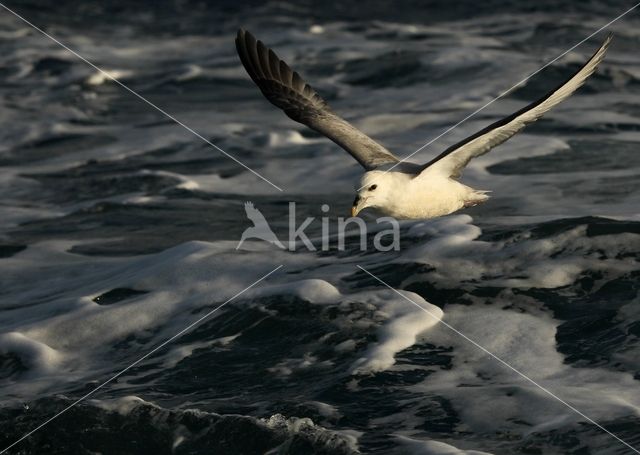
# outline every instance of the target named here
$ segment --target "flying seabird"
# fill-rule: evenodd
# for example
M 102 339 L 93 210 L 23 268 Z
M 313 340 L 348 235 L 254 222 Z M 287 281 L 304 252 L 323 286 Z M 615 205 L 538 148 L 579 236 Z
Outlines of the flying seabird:
M 374 208 L 385 214 L 401 219 L 424 219 L 447 215 L 465 207 L 473 206 L 488 200 L 487 191 L 473 189 L 458 181 L 464 168 L 472 158 L 480 156 L 509 139 L 527 125 L 539 119 L 543 114 L 568 97 L 586 81 L 602 60 L 611 41 L 611 34 L 588 61 L 570 78 L 538 100 L 451 146 L 425 165 L 403 162 L 384 147 L 333 112 L 325 101 L 294 71 L 271 50 L 247 31 L 239 29 L 236 39 L 236 48 L 242 63 L 251 78 L 270 102 L 284 111 L 288 117 L 324 135 L 351 154 L 364 167 L 365 172 L 360 181 L 352 209 L 352 216 L 356 216 L 363 209 L 369 207 Z

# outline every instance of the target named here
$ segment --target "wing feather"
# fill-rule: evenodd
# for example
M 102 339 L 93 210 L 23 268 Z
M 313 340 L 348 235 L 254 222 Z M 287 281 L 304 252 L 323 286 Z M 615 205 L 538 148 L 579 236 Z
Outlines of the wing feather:
M 471 159 L 482 155 L 509 139 L 517 133 L 527 125 L 537 120 L 546 112 L 567 98 L 583 85 L 588 77 L 592 75 L 603 58 L 612 38 L 611 33 L 601 46 L 585 64 L 569 79 L 540 99 L 507 117 L 492 124 L 462 141 L 450 147 L 438 156 L 423 166 L 422 171 L 443 173 L 453 178 L 459 178 L 462 171 Z
M 334 113 L 323 99 L 294 71 L 271 50 L 245 30 L 240 29 L 236 39 L 236 48 L 242 63 L 251 78 L 270 102 L 284 111 L 290 118 L 311 128 L 327 137 L 351 154 L 365 169 L 370 170 L 386 164 L 397 163 L 399 159 L 377 142 Z

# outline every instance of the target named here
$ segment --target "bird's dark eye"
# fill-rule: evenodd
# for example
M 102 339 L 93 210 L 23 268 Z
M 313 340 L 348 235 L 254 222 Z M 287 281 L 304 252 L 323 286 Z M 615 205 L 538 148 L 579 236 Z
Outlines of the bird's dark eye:
M 371 185 L 368 189 L 369 191 L 373 191 L 377 188 L 377 184 L 373 184 L 375 185 Z

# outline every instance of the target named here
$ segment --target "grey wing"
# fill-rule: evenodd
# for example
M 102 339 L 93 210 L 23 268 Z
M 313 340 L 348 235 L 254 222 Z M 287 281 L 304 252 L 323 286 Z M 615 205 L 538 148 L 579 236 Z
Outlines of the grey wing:
M 245 30 L 239 29 L 236 40 L 236 48 L 242 63 L 251 78 L 270 102 L 284 111 L 290 118 L 311 128 L 327 137 L 351 154 L 365 169 L 370 170 L 385 164 L 394 163 L 400 161 L 385 148 L 331 111 L 328 105 L 306 82 L 271 50 Z
M 509 139 L 517 133 L 528 124 L 537 120 L 546 112 L 567 98 L 583 85 L 588 77 L 592 75 L 603 58 L 612 38 L 611 33 L 601 46 L 585 64 L 569 79 L 540 99 L 507 117 L 494 123 L 462 141 L 450 147 L 438 156 L 423 166 L 422 170 L 441 173 L 453 178 L 457 178 L 461 175 L 462 171 L 471 159 L 482 155 Z

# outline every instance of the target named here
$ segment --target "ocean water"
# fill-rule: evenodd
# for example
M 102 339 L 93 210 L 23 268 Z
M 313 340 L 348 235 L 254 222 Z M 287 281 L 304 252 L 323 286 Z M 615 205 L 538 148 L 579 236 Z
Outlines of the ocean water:
M 264 100 L 239 63 L 232 40 L 242 25 L 279 52 L 338 112 L 400 156 L 406 156 L 633 5 L 628 2 L 369 2 L 365 4 L 333 2 L 40 2 L 30 0 L 4 3 L 283 189 L 281 193 L 1 8 L 0 14 L 0 451 L 214 309 L 224 306 L 19 443 L 6 453 L 45 454 L 631 454 L 635 452 L 470 342 L 478 344 L 640 451 L 640 33 L 640 11 L 634 11 L 610 27 L 616 36 L 604 63 L 582 89 L 524 132 L 468 166 L 463 182 L 493 192 L 487 204 L 435 220 L 401 222 L 400 251 L 360 251 L 358 236 L 348 236 L 345 249 L 287 251 L 254 239 L 235 249 L 247 226 L 244 201 L 252 201 L 282 239 L 287 233 L 288 202 L 296 202 L 298 217 L 317 217 L 308 234 L 318 237 L 322 215 L 333 225 L 350 207 L 360 167 L 334 144 L 292 121 Z M 555 87 L 595 50 L 605 36 L 601 33 L 414 156 L 418 163 Z M 229 302 L 225 302 L 281 265 L 273 274 Z

